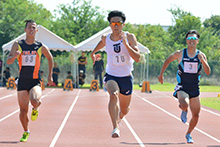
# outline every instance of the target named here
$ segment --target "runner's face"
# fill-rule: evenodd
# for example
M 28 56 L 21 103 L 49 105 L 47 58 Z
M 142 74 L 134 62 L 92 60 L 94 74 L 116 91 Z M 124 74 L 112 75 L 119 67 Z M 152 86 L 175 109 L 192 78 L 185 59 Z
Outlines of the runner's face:
M 199 39 L 195 40 L 191 39 L 190 40 L 186 39 L 186 43 L 188 44 L 188 47 L 197 47 L 195 46 L 199 43 Z M 196 37 L 197 39 L 197 35 L 195 34 L 189 34 L 187 37 L 187 38 L 192 37 Z
M 121 17 L 115 16 L 117 17 L 112 17 L 110 21 L 110 26 L 113 32 L 121 32 L 123 27 L 124 27 L 124 25 L 123 21 Z M 115 22 L 116 24 L 117 25 L 114 24 Z
M 35 23 L 28 23 L 26 28 L 25 29 L 26 34 L 29 36 L 35 36 L 36 32 L 37 34 L 38 29 L 37 28 L 37 24 Z

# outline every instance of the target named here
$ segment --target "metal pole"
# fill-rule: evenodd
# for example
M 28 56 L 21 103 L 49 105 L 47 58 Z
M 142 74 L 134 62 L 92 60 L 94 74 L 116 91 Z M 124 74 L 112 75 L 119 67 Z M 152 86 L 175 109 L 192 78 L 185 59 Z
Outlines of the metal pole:
M 147 82 L 149 79 L 148 80 L 149 69 L 149 61 L 148 57 L 149 53 L 147 53 L 147 76 L 146 74 L 147 78 Z

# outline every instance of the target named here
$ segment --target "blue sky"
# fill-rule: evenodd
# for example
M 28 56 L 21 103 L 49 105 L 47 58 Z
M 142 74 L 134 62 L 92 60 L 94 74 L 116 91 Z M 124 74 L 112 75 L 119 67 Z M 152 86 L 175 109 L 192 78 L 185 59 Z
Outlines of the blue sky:
M 200 17 L 203 22 L 206 18 L 210 18 L 213 15 L 220 15 L 220 11 L 219 4 L 220 6 L 220 1 L 216 0 L 203 1 L 201 0 L 132 0 L 134 1 L 128 0 L 92 0 L 92 5 L 97 6 L 98 6 L 103 10 L 120 10 L 124 12 L 126 16 L 127 20 L 127 22 L 129 22 L 133 24 L 147 24 L 158 25 L 156 24 L 165 25 L 172 25 L 172 16 L 170 12 L 167 10 L 176 6 L 184 10 L 185 11 L 190 12 L 195 16 Z M 70 3 L 74 0 L 34 0 L 35 2 L 43 4 L 46 9 L 50 10 L 53 14 L 53 10 L 56 9 L 59 4 L 72 4 Z

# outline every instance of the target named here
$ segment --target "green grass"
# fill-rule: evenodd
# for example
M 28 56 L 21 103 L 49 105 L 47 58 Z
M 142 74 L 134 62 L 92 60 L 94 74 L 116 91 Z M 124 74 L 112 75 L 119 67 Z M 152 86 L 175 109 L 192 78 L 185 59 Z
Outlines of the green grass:
M 211 97 L 209 98 L 201 98 L 201 104 L 208 107 L 218 110 L 220 110 L 220 97 Z

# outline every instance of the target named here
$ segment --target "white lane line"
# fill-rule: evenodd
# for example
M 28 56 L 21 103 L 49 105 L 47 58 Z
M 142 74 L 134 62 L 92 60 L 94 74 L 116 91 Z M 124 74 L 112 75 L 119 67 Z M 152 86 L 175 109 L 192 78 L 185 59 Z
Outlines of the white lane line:
M 220 114 L 217 113 L 207 109 L 203 108 L 200 109 L 204 111 L 205 111 L 217 116 L 220 116 Z M 159 91 L 155 90 L 155 92 L 159 93 L 164 96 L 168 98 L 170 98 L 170 96 L 165 95 L 165 94 Z M 177 101 L 178 101 L 176 97 L 175 99 Z
M 180 121 L 181 121 L 180 118 L 174 115 L 162 108 L 156 105 L 149 101 L 144 98 L 143 98 L 137 94 L 135 92 L 136 95 L 144 101 L 155 107 L 159 109 L 165 113 L 171 116 Z M 218 139 L 203 131 L 195 127 L 195 131 L 196 130 L 210 138 L 216 141 L 216 142 L 220 143 L 220 139 L 219 141 Z M 186 123 L 186 125 L 189 125 L 189 123 Z
M 124 116 L 122 120 L 125 122 L 125 123 L 134 137 L 141 147 L 145 147 L 145 145 L 144 144 L 138 136 L 129 123 Z M 109 94 L 107 91 L 106 93 L 108 96 L 109 98 Z
M 18 112 L 19 112 L 19 109 L 15 111 L 0 119 L 0 123 L 1 122 L 6 119 Z M 41 97 L 41 99 L 42 99 L 48 95 L 56 89 L 52 89 L 51 91 Z M 30 103 L 29 105 L 31 105 Z
M 137 142 L 138 142 L 141 147 L 145 147 L 145 146 L 138 136 L 133 129 L 129 123 L 126 119 L 127 118 L 123 118 L 123 120 L 131 132 L 135 138 Z
M 54 147 L 54 146 L 56 143 L 65 125 L 69 117 L 71 112 L 72 112 L 72 110 L 74 107 L 79 97 L 79 95 L 81 91 L 82 90 L 79 90 L 77 95 L 71 106 L 68 111 L 61 125 L 52 141 L 49 147 Z
M 15 94 L 11 94 L 0 98 L 0 100 L 2 100 L 9 97 L 13 96 Z

